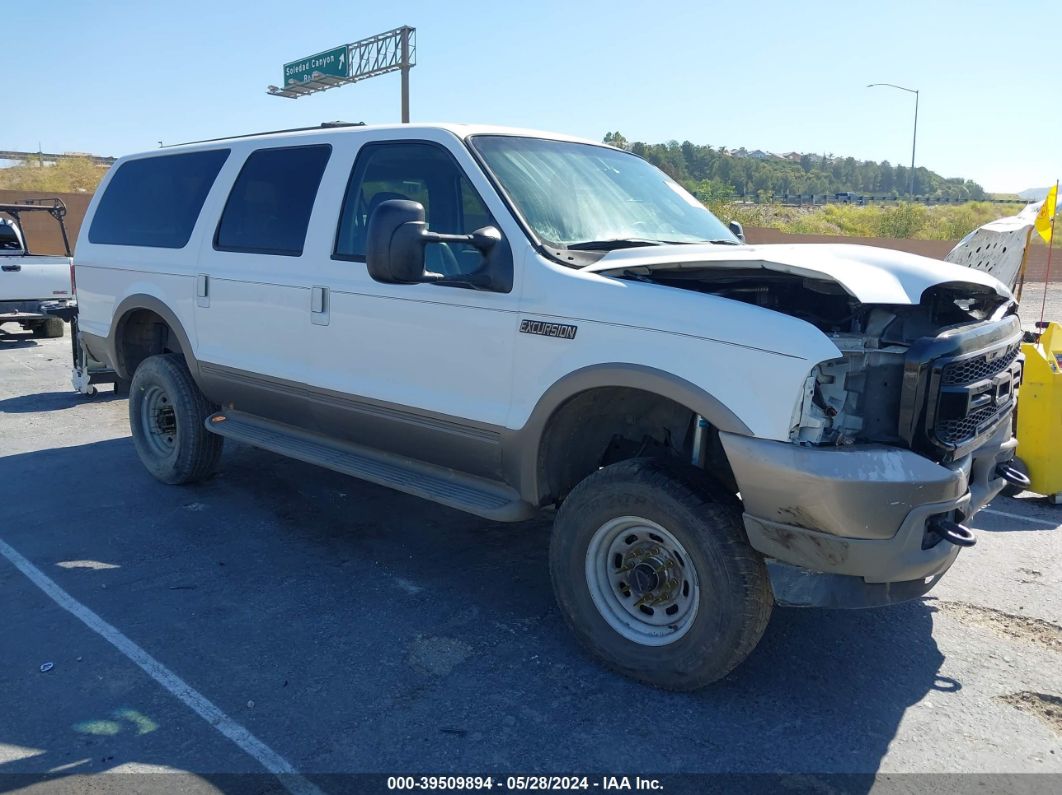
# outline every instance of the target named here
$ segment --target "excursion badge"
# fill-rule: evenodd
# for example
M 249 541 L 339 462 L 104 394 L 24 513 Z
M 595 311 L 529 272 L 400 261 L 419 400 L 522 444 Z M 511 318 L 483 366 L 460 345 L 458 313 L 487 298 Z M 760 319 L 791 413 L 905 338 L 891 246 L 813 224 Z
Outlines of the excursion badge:
M 578 326 L 574 325 L 546 322 L 526 319 L 522 319 L 518 330 L 522 333 L 553 337 L 570 340 L 575 338 Z

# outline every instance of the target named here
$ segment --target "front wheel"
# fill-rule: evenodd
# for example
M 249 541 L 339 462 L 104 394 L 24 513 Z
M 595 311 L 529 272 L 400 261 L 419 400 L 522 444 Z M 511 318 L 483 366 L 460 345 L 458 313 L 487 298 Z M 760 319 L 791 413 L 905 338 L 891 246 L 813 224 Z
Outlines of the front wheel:
M 172 354 L 147 357 L 137 368 L 131 382 L 128 406 L 133 441 L 139 457 L 151 474 L 166 484 L 182 484 L 205 479 L 213 473 L 222 449 L 223 438 L 206 430 L 204 423 L 214 409 L 200 391 L 180 356 Z
M 653 459 L 634 459 L 608 466 L 587 477 L 570 494 L 558 512 L 550 546 L 550 568 L 554 590 L 565 620 L 585 647 L 608 666 L 628 676 L 670 690 L 693 690 L 720 679 L 746 658 L 761 637 L 770 616 L 773 601 L 763 559 L 747 544 L 740 513 L 732 497 L 718 492 L 701 471 Z

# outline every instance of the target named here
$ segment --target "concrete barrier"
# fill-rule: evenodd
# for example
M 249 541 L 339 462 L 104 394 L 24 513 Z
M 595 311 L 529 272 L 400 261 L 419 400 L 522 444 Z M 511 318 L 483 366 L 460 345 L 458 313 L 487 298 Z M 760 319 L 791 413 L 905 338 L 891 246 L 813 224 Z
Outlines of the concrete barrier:
M 745 227 L 746 240 L 750 243 L 758 244 L 781 243 L 818 243 L 866 245 L 903 251 L 942 260 L 954 247 L 958 241 L 925 240 L 797 234 L 789 234 L 776 229 L 753 227 Z M 1028 253 L 1026 284 L 1044 281 L 1047 259 L 1047 248 L 1039 237 L 1034 235 L 1033 243 Z M 1051 282 L 1062 282 L 1062 254 L 1052 262 Z
M 61 198 L 68 208 L 65 223 L 72 250 L 92 196 L 91 193 L 53 193 L 7 190 L 0 190 L 0 203 L 20 203 L 30 199 L 42 199 Z M 62 238 L 59 226 L 50 215 L 43 213 L 26 213 L 21 217 L 31 253 L 60 255 L 64 254 Z
M 772 228 L 745 227 L 747 242 L 760 244 L 775 243 L 841 243 L 867 245 L 903 251 L 942 260 L 958 241 L 947 241 L 790 234 Z M 66 221 L 72 247 L 76 240 L 92 194 L 84 193 L 62 194 L 0 190 L 0 203 L 14 203 L 28 199 L 59 197 L 66 203 L 68 210 Z M 58 227 L 49 216 L 32 214 L 24 216 L 26 229 L 32 252 L 62 255 L 62 242 Z M 1034 243 L 1030 251 L 1026 282 L 1042 282 L 1045 275 L 1047 247 L 1034 234 Z M 1053 266 L 1052 282 L 1062 281 L 1062 256 Z

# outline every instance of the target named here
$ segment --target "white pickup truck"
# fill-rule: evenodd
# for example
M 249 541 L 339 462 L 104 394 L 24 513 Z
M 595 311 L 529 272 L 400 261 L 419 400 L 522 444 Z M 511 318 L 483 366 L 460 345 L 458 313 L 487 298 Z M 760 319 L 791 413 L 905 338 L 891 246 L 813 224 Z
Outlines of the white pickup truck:
M 37 337 L 51 338 L 64 336 L 63 320 L 45 313 L 45 308 L 69 305 L 73 301 L 72 288 L 72 262 L 67 244 L 67 256 L 34 255 L 29 252 L 20 220 L 22 213 L 40 211 L 47 212 L 60 223 L 65 243 L 66 234 L 62 219 L 65 215 L 65 205 L 57 199 L 47 203 L 31 202 L 16 204 L 0 204 L 0 326 L 6 323 L 17 324 Z
M 219 140 L 123 157 L 104 179 L 81 229 L 76 258 L 80 335 L 91 356 L 132 381 L 128 411 L 135 448 L 150 474 L 169 484 L 191 483 L 211 476 L 225 439 L 252 444 L 505 523 L 556 510 L 549 560 L 558 606 L 581 643 L 613 669 L 658 686 L 691 690 L 724 676 L 756 646 L 774 604 L 860 608 L 920 597 L 976 539 L 963 523 L 1021 473 L 1014 472 L 1011 420 L 1021 369 L 1021 331 L 1011 291 L 986 273 L 904 253 L 859 246 L 749 246 L 672 179 L 631 153 L 562 135 L 461 124 L 303 130 Z M 491 576 L 474 560 L 453 567 L 454 578 Z

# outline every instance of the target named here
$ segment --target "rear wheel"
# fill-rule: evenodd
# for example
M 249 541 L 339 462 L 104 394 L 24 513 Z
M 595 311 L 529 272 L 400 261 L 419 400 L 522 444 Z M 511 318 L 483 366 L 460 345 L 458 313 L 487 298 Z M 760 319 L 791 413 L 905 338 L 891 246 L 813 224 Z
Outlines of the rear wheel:
M 224 439 L 207 431 L 204 422 L 215 409 L 199 390 L 181 357 L 173 353 L 146 358 L 136 370 L 131 383 L 129 399 L 129 417 L 134 444 L 141 460 L 152 475 L 167 484 L 182 484 L 204 479 L 214 473 Z
M 62 320 L 58 318 L 48 318 L 32 328 L 32 336 L 38 338 L 59 338 L 64 336 L 64 325 Z
M 738 507 L 733 498 L 718 491 L 700 470 L 651 459 L 633 459 L 606 467 L 589 476 L 572 491 L 559 510 L 550 547 L 551 578 L 564 618 L 586 648 L 610 667 L 633 678 L 667 689 L 693 690 L 725 676 L 751 652 L 766 627 L 773 603 L 764 561 L 747 543 Z

